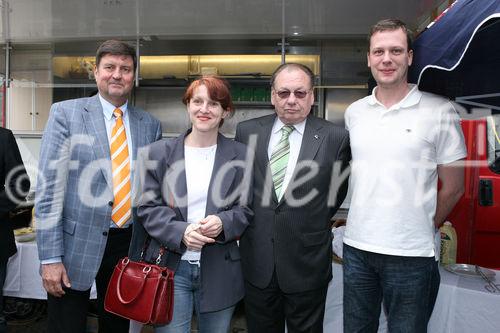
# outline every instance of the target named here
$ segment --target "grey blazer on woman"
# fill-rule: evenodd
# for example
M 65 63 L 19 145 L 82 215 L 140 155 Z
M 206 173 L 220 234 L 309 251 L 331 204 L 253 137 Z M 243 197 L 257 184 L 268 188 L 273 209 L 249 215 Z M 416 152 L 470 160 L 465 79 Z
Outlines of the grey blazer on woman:
M 204 246 L 201 252 L 201 280 L 202 290 L 200 302 L 200 312 L 208 312 L 220 310 L 236 304 L 244 295 L 243 277 L 237 240 L 247 227 L 253 214 L 247 205 L 251 198 L 251 170 L 247 173 L 250 178 L 245 178 L 245 172 L 249 168 L 231 166 L 231 162 L 243 164 L 247 153 L 246 146 L 226 138 L 219 133 L 213 170 L 208 191 L 206 215 L 218 215 L 223 222 L 223 231 L 217 238 L 215 243 Z M 162 262 L 172 269 L 176 269 L 186 248 L 182 240 L 187 224 L 187 206 L 185 202 L 187 191 L 184 158 L 184 139 L 189 132 L 174 139 L 167 139 L 151 144 L 138 161 L 143 176 L 141 189 L 142 193 L 137 209 L 137 217 L 131 244 L 130 257 L 138 259 L 148 233 L 152 239 L 145 256 L 146 261 L 155 261 L 160 243 L 166 247 L 168 251 Z

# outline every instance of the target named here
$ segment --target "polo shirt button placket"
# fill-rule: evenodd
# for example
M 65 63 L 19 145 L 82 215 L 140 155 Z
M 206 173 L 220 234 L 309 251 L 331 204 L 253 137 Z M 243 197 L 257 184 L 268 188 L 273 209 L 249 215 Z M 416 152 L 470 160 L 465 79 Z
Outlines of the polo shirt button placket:
M 378 123 L 379 127 L 385 127 L 387 124 L 387 115 L 388 111 L 386 110 L 382 110 L 379 115 Z

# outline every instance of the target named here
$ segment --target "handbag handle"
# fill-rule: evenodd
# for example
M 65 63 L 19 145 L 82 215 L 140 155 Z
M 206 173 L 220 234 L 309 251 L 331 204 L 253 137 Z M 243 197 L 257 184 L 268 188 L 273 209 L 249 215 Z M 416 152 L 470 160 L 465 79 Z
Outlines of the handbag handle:
M 132 298 L 132 299 L 128 301 L 124 299 L 121 293 L 121 286 L 120 288 L 122 275 L 130 261 L 128 258 L 125 258 L 121 261 L 124 265 L 119 275 L 117 283 L 117 294 L 119 301 L 123 304 L 129 304 L 135 300 L 139 295 L 142 291 L 143 289 L 148 275 L 151 270 L 151 266 L 145 266 L 143 269 L 144 276 L 141 283 L 140 287 L 137 292 Z
M 140 255 L 140 261 L 144 261 L 144 256 L 149 246 L 152 237 L 146 232 L 146 238 L 142 249 Z M 166 251 L 166 247 L 164 245 L 160 245 L 159 253 L 158 256 L 155 261 L 156 265 L 159 265 L 163 256 Z M 174 204 L 175 204 L 174 199 L 173 193 L 169 190 L 169 199 L 167 204 L 169 208 L 174 209 L 175 209 Z

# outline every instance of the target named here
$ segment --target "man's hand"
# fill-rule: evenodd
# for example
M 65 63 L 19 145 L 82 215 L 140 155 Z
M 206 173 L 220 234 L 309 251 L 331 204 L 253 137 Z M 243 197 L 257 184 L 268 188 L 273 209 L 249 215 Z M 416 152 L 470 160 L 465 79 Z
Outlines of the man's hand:
M 200 223 L 199 232 L 203 235 L 211 238 L 215 238 L 221 233 L 223 229 L 223 225 L 221 220 L 218 216 L 214 215 L 208 215 L 208 216 L 201 220 Z
M 186 245 L 189 250 L 200 250 L 205 244 L 214 242 L 216 241 L 212 238 L 207 237 L 199 232 L 201 226 L 198 224 L 189 224 L 185 231 L 182 241 Z
M 42 277 L 43 285 L 46 291 L 50 294 L 56 297 L 62 297 L 65 293 L 62 288 L 62 283 L 67 288 L 71 288 L 71 285 L 63 263 L 59 263 L 45 264 L 42 265 Z

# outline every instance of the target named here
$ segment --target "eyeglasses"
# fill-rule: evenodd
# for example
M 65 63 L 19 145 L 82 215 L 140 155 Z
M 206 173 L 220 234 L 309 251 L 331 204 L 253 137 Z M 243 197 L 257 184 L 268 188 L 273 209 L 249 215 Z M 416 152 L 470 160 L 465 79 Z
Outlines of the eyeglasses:
M 287 90 L 280 90 L 282 91 L 277 91 L 276 93 L 280 99 L 287 99 L 293 92 L 293 94 L 296 98 L 301 99 L 305 98 L 309 92 L 310 91 L 298 90 L 292 92 Z

